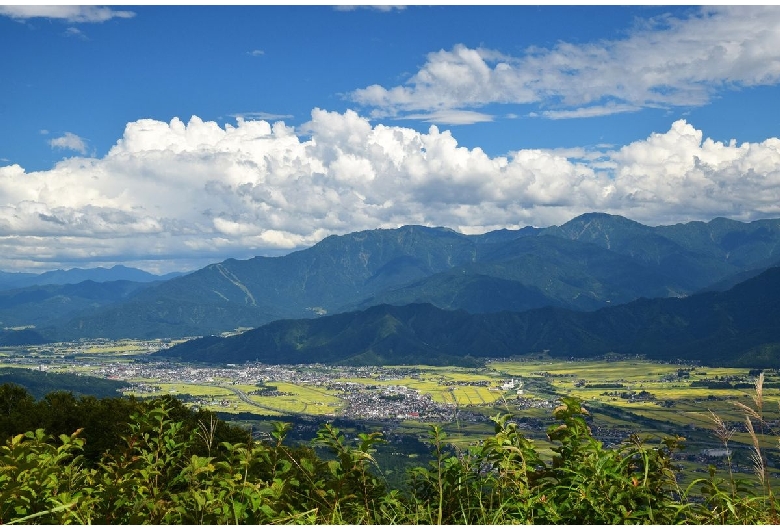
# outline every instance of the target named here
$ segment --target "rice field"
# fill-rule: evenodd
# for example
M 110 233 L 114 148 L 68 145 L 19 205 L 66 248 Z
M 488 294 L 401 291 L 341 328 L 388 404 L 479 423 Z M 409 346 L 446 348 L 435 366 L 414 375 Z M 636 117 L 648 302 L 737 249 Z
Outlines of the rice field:
M 417 391 L 423 394 L 429 394 L 434 401 L 441 403 L 451 403 L 460 406 L 483 405 L 490 404 L 502 398 L 504 393 L 495 389 L 500 387 L 503 381 L 492 372 L 488 375 L 462 368 L 452 367 L 442 367 L 414 366 L 418 372 L 415 377 L 406 377 L 394 379 L 377 379 L 362 377 L 339 378 L 334 381 L 362 384 L 366 386 L 403 386 Z M 386 367 L 390 369 L 400 367 Z M 402 367 L 407 370 L 411 367 Z
M 564 380 L 571 378 L 586 379 L 603 382 L 631 380 L 639 382 L 644 381 L 656 381 L 660 376 L 676 373 L 680 366 L 635 360 L 605 361 L 571 361 L 550 360 L 546 361 L 497 361 L 489 364 L 490 368 L 500 373 L 512 376 L 533 377 L 548 377 Z
M 333 383 L 349 383 L 359 385 L 363 388 L 405 387 L 430 396 L 435 402 L 452 404 L 462 408 L 475 407 L 486 410 L 506 411 L 512 409 L 511 400 L 516 397 L 513 389 L 507 392 L 501 389 L 502 384 L 512 379 L 525 383 L 524 396 L 554 399 L 556 394 L 576 396 L 586 403 L 599 403 L 625 410 L 642 418 L 661 421 L 684 428 L 692 426 L 701 429 L 709 429 L 713 423 L 709 411 L 713 411 L 726 421 L 735 422 L 744 420 L 744 415 L 733 403 L 738 401 L 750 404 L 751 389 L 740 388 L 718 389 L 691 386 L 691 382 L 708 379 L 745 377 L 746 369 L 690 367 L 636 360 L 588 361 L 533 360 L 491 362 L 485 368 L 473 369 L 446 367 L 398 367 L 398 377 L 392 377 L 393 366 L 376 370 L 370 375 L 333 378 Z M 161 384 L 159 394 L 192 395 L 207 401 L 213 409 L 229 412 L 249 412 L 262 415 L 286 414 L 291 415 L 337 416 L 344 405 L 337 390 L 328 390 L 322 384 L 282 381 L 268 381 L 279 390 L 279 395 L 251 395 L 256 386 L 241 384 L 232 389 L 231 382 L 226 379 L 213 381 L 210 385 L 177 383 Z M 651 397 L 643 400 L 627 400 L 619 394 L 647 392 Z M 780 389 L 767 389 L 764 396 L 770 404 L 780 399 Z M 549 410 L 541 410 L 538 415 L 526 407 L 522 412 L 523 417 L 549 417 Z M 685 369 L 687 379 L 677 378 L 678 371 Z M 776 414 L 779 408 L 775 404 L 767 406 L 767 410 L 773 406 L 771 414 Z M 534 382 L 544 383 L 545 387 L 534 386 Z M 236 391 L 243 393 L 246 399 L 242 399 Z
M 438 388 L 429 392 L 434 400 L 443 403 L 451 403 L 460 406 L 478 406 L 487 405 L 492 403 L 503 397 L 503 392 L 482 387 L 472 386 L 456 386 L 458 387 Z
M 271 383 L 283 395 L 275 396 L 249 396 L 251 400 L 267 410 L 288 414 L 317 415 L 335 415 L 343 404 L 334 391 L 330 392 L 314 386 L 280 382 Z
M 143 398 L 167 395 L 187 400 L 195 399 L 197 404 L 215 412 L 240 413 L 244 412 L 255 413 L 254 407 L 243 402 L 234 391 L 219 386 L 199 384 L 175 383 L 160 383 L 153 380 L 147 380 L 143 383 L 156 386 L 159 390 L 152 392 L 134 391 L 133 395 Z

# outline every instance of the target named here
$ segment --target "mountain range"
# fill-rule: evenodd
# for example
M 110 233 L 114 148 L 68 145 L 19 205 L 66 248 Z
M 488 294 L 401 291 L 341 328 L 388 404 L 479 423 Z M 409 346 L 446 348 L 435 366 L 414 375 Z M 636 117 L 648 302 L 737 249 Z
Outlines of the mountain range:
M 683 298 L 640 299 L 623 305 L 586 312 L 550 307 L 525 311 L 482 314 L 443 310 L 430 304 L 414 304 L 402 306 L 380 305 L 366 310 L 312 319 L 277 321 L 239 335 L 223 338 L 212 336 L 186 342 L 155 355 L 211 363 L 257 361 L 271 364 L 290 363 L 389 364 L 472 364 L 479 358 L 504 357 L 543 352 L 555 357 L 587 357 L 615 353 L 638 355 L 664 360 L 687 359 L 706 363 L 767 368 L 780 366 L 780 267 L 774 267 L 724 292 L 706 292 Z
M 103 268 L 56 270 L 38 274 L 0 272 L 0 327 L 7 329 L 20 328 L 38 328 L 50 326 L 59 319 L 69 319 L 75 314 L 94 311 L 100 308 L 120 303 L 138 291 L 181 275 L 181 273 L 172 273 L 164 275 L 155 275 L 139 269 L 118 265 L 108 268 Z M 8 336 L 11 342 L 22 340 L 21 336 Z M 46 341 L 44 337 L 38 335 L 36 342 Z M 29 338 L 37 335 L 28 332 L 24 335 Z M 0 344 L 6 344 L 1 335 Z
M 177 272 L 162 275 L 155 275 L 139 269 L 122 265 L 116 265 L 110 268 L 99 267 L 87 269 L 75 268 L 64 270 L 60 269 L 37 274 L 33 273 L 12 273 L 0 271 L 0 291 L 33 286 L 77 284 L 86 281 L 100 282 L 117 281 L 148 282 L 163 281 L 182 275 Z
M 327 238 L 312 247 L 278 257 L 257 257 L 247 260 L 230 259 L 172 279 L 141 284 L 78 283 L 68 293 L 52 288 L 0 292 L 0 319 L 5 327 L 35 326 L 36 333 L 47 340 L 64 340 L 84 337 L 133 338 L 204 336 L 244 327 L 253 328 L 284 319 L 304 320 L 371 310 L 376 307 L 430 304 L 430 308 L 479 315 L 505 312 L 520 313 L 543 308 L 554 319 L 626 304 L 642 299 L 675 299 L 706 291 L 724 291 L 780 263 L 780 219 L 769 219 L 746 223 L 725 219 L 650 227 L 620 216 L 591 212 L 559 226 L 495 231 L 480 235 L 464 235 L 450 229 L 415 226 L 365 231 Z
M 134 294 L 160 282 L 135 282 L 124 280 L 97 282 L 90 279 L 79 283 L 34 285 L 0 292 L 0 325 L 6 329 L 17 328 L 39 328 L 47 326 L 59 319 L 69 319 L 74 314 L 93 311 L 120 303 L 130 298 Z

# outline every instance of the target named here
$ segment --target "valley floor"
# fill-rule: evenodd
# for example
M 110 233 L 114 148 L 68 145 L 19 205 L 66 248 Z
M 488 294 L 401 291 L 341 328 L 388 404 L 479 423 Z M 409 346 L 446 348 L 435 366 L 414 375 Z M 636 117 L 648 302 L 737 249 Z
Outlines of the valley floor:
M 489 361 L 481 368 L 413 366 L 369 367 L 343 367 L 319 365 L 272 365 L 254 364 L 211 366 L 160 361 L 148 354 L 171 345 L 172 341 L 85 341 L 10 349 L 0 351 L 0 367 L 23 367 L 43 371 L 88 375 L 128 382 L 123 394 L 141 397 L 173 395 L 193 407 L 208 408 L 264 437 L 276 417 L 295 423 L 300 441 L 309 440 L 312 430 L 326 422 L 338 422 L 354 435 L 360 430 L 381 429 L 388 437 L 425 439 L 430 424 L 442 424 L 450 443 L 466 446 L 494 432 L 491 417 L 508 413 L 526 436 L 545 448 L 545 431 L 562 396 L 580 397 L 591 414 L 590 425 L 596 437 L 610 447 L 637 433 L 653 436 L 680 435 L 686 439 L 685 448 L 677 457 L 686 471 L 705 472 L 710 464 L 723 468 L 731 456 L 732 469 L 749 480 L 752 476 L 750 456 L 751 436 L 746 430 L 744 405 L 755 408 L 754 388 L 757 372 L 745 369 L 651 362 L 640 359 L 619 358 L 581 361 L 551 359 L 544 356 Z M 764 378 L 762 411 L 767 431 L 757 433 L 775 477 L 780 459 L 777 431 L 780 414 L 780 373 L 767 371 Z M 714 433 L 717 416 L 732 433 L 727 450 Z

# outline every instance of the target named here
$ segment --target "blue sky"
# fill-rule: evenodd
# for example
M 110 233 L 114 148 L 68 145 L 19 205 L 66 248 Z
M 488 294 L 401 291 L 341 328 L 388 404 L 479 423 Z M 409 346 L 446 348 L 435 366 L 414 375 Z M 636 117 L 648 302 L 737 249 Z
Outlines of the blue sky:
M 227 258 L 277 254 L 308 246 L 331 234 L 412 224 L 441 225 L 472 234 L 500 228 L 557 225 L 587 211 L 607 211 L 648 224 L 666 224 L 724 216 L 745 221 L 780 216 L 780 7 L 573 6 L 340 8 L 325 6 L 110 6 L 0 7 L 0 163 L 0 270 L 43 270 L 124 263 L 156 272 L 190 269 Z

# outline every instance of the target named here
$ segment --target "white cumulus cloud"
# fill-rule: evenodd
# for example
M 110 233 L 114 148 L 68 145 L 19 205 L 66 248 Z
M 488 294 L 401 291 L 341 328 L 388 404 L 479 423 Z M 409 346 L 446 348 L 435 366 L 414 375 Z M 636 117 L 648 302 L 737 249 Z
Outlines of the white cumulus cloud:
M 426 63 L 405 84 L 389 88 L 373 85 L 350 93 L 351 100 L 372 109 L 374 117 L 426 116 L 435 113 L 478 108 L 492 103 L 537 105 L 545 110 L 535 114 L 556 119 L 598 116 L 650 107 L 697 106 L 707 103 L 717 93 L 734 88 L 777 84 L 780 80 L 780 10 L 775 6 L 723 7 L 701 8 L 688 18 L 677 19 L 669 16 L 647 21 L 623 39 L 582 44 L 560 43 L 551 49 L 533 48 L 516 57 L 485 48 L 473 49 L 462 45 L 428 54 Z
M 284 252 L 315 243 L 328 235 L 411 224 L 447 226 L 470 234 L 500 228 L 559 224 L 587 211 L 607 211 L 650 224 L 709 219 L 720 215 L 743 220 L 780 216 L 780 140 L 773 137 L 759 143 L 715 142 L 684 120 L 627 146 L 552 150 L 524 149 L 493 158 L 480 149 L 461 147 L 451 132 L 432 126 L 424 133 L 408 128 L 375 124 L 353 111 L 340 113 L 314 109 L 310 121 L 297 131 L 281 122 L 237 120 L 236 124 L 223 126 L 193 117 L 186 123 L 176 117 L 169 122 L 146 119 L 128 123 L 123 135 L 103 158 L 71 157 L 46 171 L 28 172 L 18 165 L 0 166 L 0 270 L 124 261 L 160 271 L 194 267 L 227 258 Z

